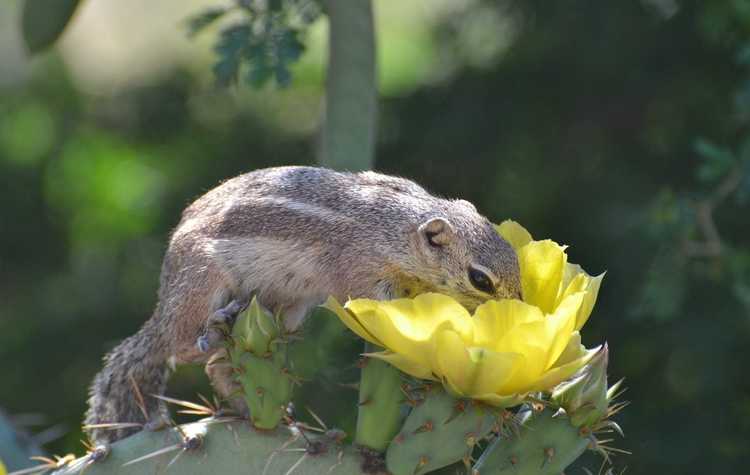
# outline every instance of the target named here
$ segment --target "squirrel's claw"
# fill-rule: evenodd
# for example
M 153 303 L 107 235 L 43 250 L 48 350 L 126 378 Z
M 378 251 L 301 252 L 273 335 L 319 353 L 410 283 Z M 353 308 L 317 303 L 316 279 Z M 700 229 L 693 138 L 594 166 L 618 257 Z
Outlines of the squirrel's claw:
M 208 337 L 207 334 L 203 334 L 197 339 L 196 344 L 200 352 L 205 353 L 209 352 L 213 346 L 210 342 Z
M 198 337 L 196 344 L 199 350 L 204 353 L 209 352 L 220 347 L 233 323 L 237 316 L 246 306 L 233 299 L 228 305 L 215 311 L 208 319 L 206 323 L 206 328 L 201 336 Z

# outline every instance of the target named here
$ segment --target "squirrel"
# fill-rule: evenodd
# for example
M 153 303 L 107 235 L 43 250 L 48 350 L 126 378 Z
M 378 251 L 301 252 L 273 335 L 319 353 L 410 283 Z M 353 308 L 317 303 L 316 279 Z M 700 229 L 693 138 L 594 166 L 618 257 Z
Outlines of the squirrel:
M 255 295 L 263 306 L 283 316 L 285 325 L 291 332 L 300 327 L 307 313 L 331 296 L 343 302 L 348 298 L 388 299 L 411 296 L 428 291 L 449 294 L 471 310 L 491 298 L 521 298 L 519 263 L 514 250 L 469 201 L 444 199 L 432 195 L 410 180 L 369 171 L 357 173 L 338 172 L 323 168 L 290 166 L 257 170 L 225 181 L 190 204 L 173 232 L 162 264 L 157 304 L 151 318 L 133 335 L 125 339 L 104 358 L 104 367 L 93 380 L 85 422 L 90 440 L 103 448 L 143 427 L 155 429 L 164 424 L 167 412 L 163 402 L 149 395 L 164 395 L 169 374 L 176 364 L 208 363 L 207 371 L 218 394 L 229 399 L 231 376 L 225 371 L 210 371 L 211 357 L 217 355 L 222 337 L 215 325 L 230 322 Z M 111 430 L 101 427 L 109 423 L 137 423 Z M 134 387 L 144 397 L 136 397 Z

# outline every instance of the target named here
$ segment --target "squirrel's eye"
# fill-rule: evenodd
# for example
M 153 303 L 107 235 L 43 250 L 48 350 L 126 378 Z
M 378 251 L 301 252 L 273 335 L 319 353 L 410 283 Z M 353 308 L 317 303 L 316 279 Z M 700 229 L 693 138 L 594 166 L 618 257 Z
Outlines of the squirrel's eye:
M 469 279 L 472 285 L 477 289 L 485 293 L 494 294 L 495 289 L 490 278 L 483 272 L 473 268 L 469 268 Z

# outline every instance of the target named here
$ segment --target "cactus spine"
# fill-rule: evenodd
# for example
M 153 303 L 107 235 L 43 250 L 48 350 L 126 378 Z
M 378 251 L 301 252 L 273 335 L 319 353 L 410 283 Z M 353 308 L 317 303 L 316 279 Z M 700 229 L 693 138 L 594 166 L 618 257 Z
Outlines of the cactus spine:
M 392 366 L 378 359 L 366 357 L 362 361 L 362 368 L 359 389 L 359 403 L 355 439 L 355 443 L 363 447 L 380 452 L 384 451 L 399 429 L 401 422 L 401 408 L 403 401 L 403 394 L 401 390 L 402 377 L 400 372 Z M 380 350 L 374 345 L 367 343 L 365 347 L 366 352 L 371 353 Z
M 476 443 L 485 438 L 494 426 L 497 419 L 496 411 L 472 401 L 455 399 L 440 387 L 431 387 L 423 394 L 424 398 L 411 412 L 405 421 L 401 430 L 390 445 L 386 454 L 387 468 L 395 475 L 409 475 L 427 473 L 463 460 L 466 466 L 470 466 L 470 458 Z
M 290 373 L 287 351 L 288 342 L 285 338 L 280 321 L 260 306 L 254 297 L 248 308 L 240 314 L 233 328 L 228 350 L 230 360 L 235 372 L 237 380 L 242 387 L 243 396 L 249 408 L 251 421 L 257 429 L 273 429 L 279 424 L 285 414 L 285 410 L 291 398 L 294 381 Z

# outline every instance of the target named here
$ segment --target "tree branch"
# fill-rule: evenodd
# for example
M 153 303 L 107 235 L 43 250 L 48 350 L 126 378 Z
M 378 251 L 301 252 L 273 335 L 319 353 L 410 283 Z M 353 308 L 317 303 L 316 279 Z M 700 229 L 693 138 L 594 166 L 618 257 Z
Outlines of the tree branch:
M 319 155 L 319 163 L 330 168 L 354 171 L 372 169 L 374 162 L 374 157 L 377 105 L 377 91 L 375 37 L 372 5 L 370 0 L 327 0 L 325 4 L 329 20 L 329 62 L 327 74 L 325 107 L 323 117 Z

